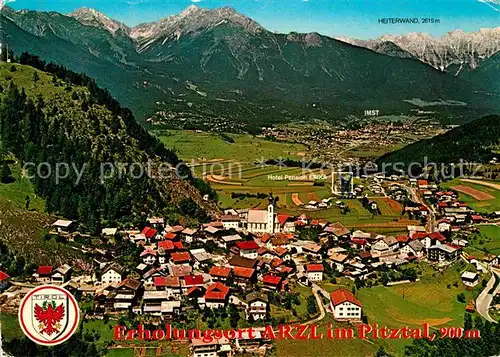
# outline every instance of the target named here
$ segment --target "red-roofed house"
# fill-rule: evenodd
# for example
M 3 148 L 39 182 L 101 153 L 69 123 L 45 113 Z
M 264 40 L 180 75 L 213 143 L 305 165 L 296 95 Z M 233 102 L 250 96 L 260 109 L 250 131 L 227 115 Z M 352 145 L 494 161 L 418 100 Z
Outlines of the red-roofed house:
M 472 215 L 471 218 L 473 223 L 487 223 L 488 221 L 488 219 L 479 215 Z
M 272 274 L 266 274 L 262 279 L 263 284 L 265 288 L 276 291 L 280 289 L 280 286 L 282 279 L 280 276 L 270 275 Z
M 419 189 L 427 189 L 429 184 L 427 180 L 423 179 L 417 181 L 417 185 Z
M 323 276 L 324 268 L 322 264 L 309 264 L 307 265 L 306 266 L 306 275 L 309 280 L 313 282 L 317 281 L 321 281 L 323 280 Z
M 173 251 L 175 248 L 174 244 L 172 241 L 166 240 L 165 241 L 161 241 L 157 243 L 158 248 L 161 248 L 168 252 L 171 251 Z
M 259 247 L 257 243 L 255 241 L 251 240 L 252 241 L 240 241 L 235 243 L 235 245 L 239 250 L 239 255 L 246 258 L 253 259 L 257 258 L 258 256 L 258 251 Z
M 207 308 L 218 308 L 225 307 L 229 297 L 230 293 L 230 288 L 220 282 L 216 282 L 208 287 L 204 297 Z
M 369 245 L 367 240 L 363 238 L 354 238 L 350 240 L 351 247 L 352 245 L 354 248 L 361 249 L 368 245 Z
M 278 214 L 277 217 L 278 222 L 280 227 L 280 231 L 282 232 L 289 233 L 294 233 L 295 231 L 295 218 L 292 216 L 285 214 Z
M 53 267 L 51 266 L 39 266 L 36 273 L 35 272 L 34 276 L 37 282 L 50 282 L 53 269 Z
M 182 292 L 181 283 L 179 277 L 169 276 L 165 277 L 155 277 L 153 281 L 155 289 L 159 291 L 163 291 L 163 290 L 167 292 L 167 297 L 175 296 L 179 296 Z
M 265 233 L 260 239 L 262 243 L 266 244 L 267 243 L 271 240 L 272 236 L 267 233 Z
M 231 273 L 231 268 L 223 266 L 214 266 L 210 269 L 209 273 L 214 281 L 220 281 L 225 282 L 230 275 Z
M 245 285 L 256 281 L 256 270 L 252 268 L 240 267 L 235 266 L 233 269 L 233 275 L 235 282 L 236 282 L 241 285 Z
M 189 252 L 185 251 L 186 252 L 175 252 L 171 254 L 171 257 L 174 264 L 180 264 L 178 265 L 185 264 L 189 264 L 191 260 L 191 257 Z
M 9 282 L 9 275 L 2 271 L 0 271 L 0 291 L 2 291 L 8 286 Z
M 204 280 L 203 275 L 188 275 L 184 277 L 185 287 L 189 288 L 194 286 L 196 287 L 203 286 Z
M 165 234 L 164 234 L 163 238 L 167 240 L 174 241 L 178 241 L 180 238 L 177 236 L 178 235 L 172 232 L 170 232 Z
M 444 244 L 446 242 L 446 238 L 440 233 L 438 232 L 434 232 L 432 233 L 427 233 L 427 236 L 421 241 L 424 245 L 426 249 L 434 245 Z
M 351 321 L 360 321 L 362 313 L 362 306 L 360 302 L 350 291 L 343 289 L 339 289 L 334 291 L 330 294 L 331 305 L 331 309 L 334 319 L 344 321 L 346 320 Z
M 146 237 L 146 238 L 150 239 L 150 240 L 155 238 L 156 237 L 158 233 L 157 230 L 154 229 L 150 227 L 144 227 L 144 228 L 141 233 L 145 235 Z
M 400 235 L 402 236 L 397 236 L 396 238 L 398 242 L 400 247 L 404 246 L 409 241 L 409 237 L 407 236 L 406 236 Z

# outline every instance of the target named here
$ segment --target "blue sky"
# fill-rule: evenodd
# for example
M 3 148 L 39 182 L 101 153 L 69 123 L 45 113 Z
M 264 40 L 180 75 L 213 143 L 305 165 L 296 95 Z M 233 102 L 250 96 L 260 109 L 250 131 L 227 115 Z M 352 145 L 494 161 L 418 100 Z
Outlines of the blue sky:
M 306 32 L 314 31 L 331 36 L 347 36 L 365 39 L 378 37 L 383 34 L 402 34 L 410 32 L 426 32 L 437 36 L 455 29 L 461 29 L 466 32 L 475 31 L 483 27 L 500 27 L 500 6 L 495 4 L 498 0 L 485 0 L 488 4 L 475 0 L 323 0 L 147 0 L 17 0 L 9 5 L 16 9 L 28 9 L 68 13 L 82 6 L 92 7 L 131 26 L 144 22 L 154 21 L 180 12 L 189 5 L 195 4 L 200 7 L 213 8 L 224 6 L 232 6 L 238 11 L 252 18 L 269 30 L 287 33 L 291 31 Z M 428 18 L 439 19 L 439 23 L 429 24 L 380 24 L 379 18 Z

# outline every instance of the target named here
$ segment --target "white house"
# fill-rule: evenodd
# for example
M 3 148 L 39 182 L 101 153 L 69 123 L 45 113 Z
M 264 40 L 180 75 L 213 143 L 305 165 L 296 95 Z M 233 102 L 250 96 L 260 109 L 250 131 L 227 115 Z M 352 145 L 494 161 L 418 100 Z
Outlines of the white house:
M 254 321 L 261 320 L 265 320 L 266 318 L 269 306 L 268 299 L 266 295 L 254 292 L 247 296 L 248 305 L 247 303 L 246 316 L 247 320 L 250 319 L 250 315 Z
M 72 267 L 67 264 L 65 264 L 60 267 L 56 269 L 52 272 L 51 278 L 51 282 L 54 284 L 62 284 L 70 280 L 72 272 Z
M 227 338 L 223 337 L 219 339 L 214 339 L 210 342 L 206 342 L 206 340 L 202 339 L 193 339 L 191 343 L 190 348 L 192 352 L 192 357 L 216 357 L 220 355 L 226 355 L 231 356 L 232 349 L 230 341 Z
M 225 229 L 238 229 L 240 225 L 241 218 L 237 215 L 236 215 L 228 214 L 230 215 L 225 215 L 221 217 L 221 221 Z
M 476 273 L 468 272 L 464 272 L 461 276 L 463 284 L 468 287 L 475 287 L 479 282 L 479 275 Z
M 333 312 L 333 316 L 336 320 L 347 321 L 360 321 L 362 313 L 362 306 L 360 302 L 350 291 L 343 289 L 339 289 L 334 291 L 330 294 L 331 304 L 331 311 Z
M 101 283 L 103 284 L 107 284 L 115 282 L 120 283 L 123 279 L 125 271 L 125 268 L 115 263 L 106 266 L 102 272 L 101 277 Z
M 149 265 L 153 265 L 157 260 L 157 251 L 148 249 L 145 249 L 142 253 L 141 251 L 140 258 L 142 259 L 143 263 Z
M 400 252 L 403 254 L 409 255 L 413 255 L 419 257 L 423 256 L 423 250 L 424 246 L 421 242 L 417 240 L 413 240 L 401 248 Z
M 323 281 L 323 276 L 324 268 L 322 264 L 310 264 L 306 265 L 306 275 L 309 280 L 313 282 L 319 281 Z
M 251 240 L 252 241 L 242 241 L 236 242 L 235 246 L 239 249 L 239 255 L 246 258 L 252 259 L 256 259 L 258 256 L 258 252 L 259 246 L 255 241 Z

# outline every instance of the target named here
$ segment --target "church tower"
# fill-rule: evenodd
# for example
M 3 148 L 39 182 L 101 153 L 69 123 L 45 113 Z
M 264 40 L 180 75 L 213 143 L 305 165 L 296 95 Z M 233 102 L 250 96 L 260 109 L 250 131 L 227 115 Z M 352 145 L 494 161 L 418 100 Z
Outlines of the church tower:
M 274 209 L 275 202 L 271 192 L 268 200 L 269 202 L 267 212 L 267 232 L 270 233 L 274 233 L 275 220 Z

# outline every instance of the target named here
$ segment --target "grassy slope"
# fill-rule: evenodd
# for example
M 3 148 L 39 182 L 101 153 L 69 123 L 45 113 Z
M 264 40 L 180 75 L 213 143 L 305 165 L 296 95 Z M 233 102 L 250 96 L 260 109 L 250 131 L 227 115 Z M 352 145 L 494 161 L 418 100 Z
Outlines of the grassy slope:
M 369 322 L 375 322 L 382 326 L 399 327 L 404 325 L 417 326 L 426 322 L 437 328 L 444 326 L 462 327 L 463 323 L 463 318 L 465 311 L 465 304 L 459 303 L 455 297 L 460 293 L 465 293 L 467 302 L 476 297 L 481 289 L 481 284 L 473 291 L 466 290 L 461 282 L 460 277 L 461 272 L 467 268 L 464 264 L 460 263 L 446 269 L 441 273 L 426 265 L 419 265 L 423 273 L 419 282 L 389 287 L 378 286 L 371 288 L 363 288 L 358 292 L 358 296 L 363 303 L 364 313 L 368 316 Z M 404 347 L 411 341 L 392 341 L 391 346 L 400 356 Z M 452 284 L 457 283 L 457 288 Z
M 20 167 L 17 163 L 10 166 L 16 181 L 10 184 L 0 184 L 0 215 L 2 223 L 0 227 L 0 237 L 6 240 L 13 249 L 28 257 L 37 264 L 57 264 L 83 258 L 80 253 L 63 244 L 57 243 L 53 240 L 46 241 L 41 238 L 46 232 L 45 227 L 54 222 L 55 218 L 48 215 L 44 212 L 44 201 L 36 197 L 30 181 L 22 176 Z M 51 77 L 30 67 L 15 65 L 16 72 L 10 72 L 11 64 L 0 64 L 0 85 L 6 87 L 11 77 L 19 87 L 23 87 L 29 96 L 43 95 L 46 101 L 56 100 L 61 95 L 72 95 L 64 90 L 65 86 L 56 87 L 52 83 Z M 28 194 L 31 198 L 30 211 L 25 210 L 25 199 Z M 33 80 L 33 74 L 36 71 L 40 79 L 35 86 Z

